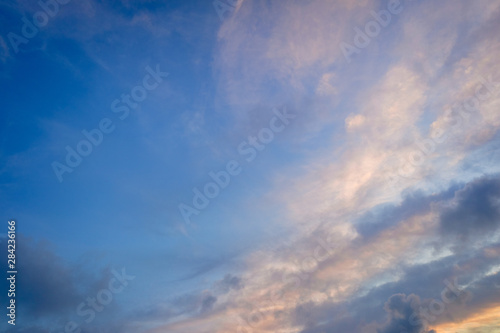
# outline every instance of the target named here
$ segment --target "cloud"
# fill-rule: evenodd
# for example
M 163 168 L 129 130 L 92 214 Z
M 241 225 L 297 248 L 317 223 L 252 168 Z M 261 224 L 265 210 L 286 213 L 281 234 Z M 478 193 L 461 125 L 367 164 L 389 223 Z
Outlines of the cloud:
M 234 276 L 230 274 L 226 274 L 222 280 L 218 281 L 214 284 L 214 290 L 215 290 L 219 293 L 225 294 L 231 290 L 239 290 L 244 287 L 241 278 Z
M 300 111 L 303 126 L 309 131 L 319 131 L 325 124 L 330 123 L 336 115 L 331 112 L 332 100 L 338 100 L 340 77 L 330 68 L 340 61 L 344 61 L 341 50 L 338 46 L 345 34 L 350 33 L 351 20 L 361 20 L 362 14 L 368 14 L 372 4 L 368 1 L 354 2 L 343 0 L 333 4 L 329 1 L 287 2 L 279 2 L 271 4 L 265 1 L 250 0 L 244 2 L 231 19 L 225 21 L 218 33 L 219 41 L 214 62 L 214 73 L 218 83 L 216 103 L 221 109 L 226 106 L 238 125 L 254 117 L 253 110 L 256 105 L 263 105 L 267 108 L 290 102 L 290 107 Z M 316 94 L 320 97 L 316 106 L 309 101 Z M 324 123 L 313 123 L 314 116 L 319 116 Z
M 489 271 L 495 268 L 497 262 L 493 257 L 495 247 L 485 253 L 481 250 L 474 253 L 466 259 L 453 255 L 425 264 L 408 266 L 396 281 L 387 283 L 371 288 L 368 292 L 351 296 L 345 302 L 333 297 L 324 302 L 312 302 L 302 303 L 297 306 L 292 318 L 296 325 L 305 326 L 302 332 L 336 332 L 342 329 L 347 329 L 351 332 L 428 332 L 430 324 L 434 326 L 452 322 L 465 321 L 469 318 L 498 305 L 498 291 L 492 290 L 496 276 L 484 276 Z M 438 314 L 431 312 L 431 317 L 421 309 L 431 309 L 433 300 L 443 302 L 445 309 Z M 455 284 L 458 290 L 450 291 L 445 281 L 456 281 L 453 276 L 457 277 L 461 284 Z M 383 307 L 379 301 L 384 299 L 388 300 Z M 381 319 L 385 313 L 387 318 L 383 324 Z M 443 300 L 443 294 L 447 299 L 447 304 Z M 478 276 L 483 276 L 477 281 Z
M 459 185 L 452 186 L 446 191 L 441 192 L 437 194 L 427 195 L 420 191 L 413 192 L 406 194 L 401 203 L 397 204 L 390 204 L 380 205 L 375 207 L 360 217 L 356 223 L 356 228 L 359 234 L 366 237 L 375 235 L 381 231 L 396 225 L 415 215 L 421 215 L 432 210 L 432 204 L 441 201 L 452 198 Z
M 172 323 L 165 326 L 170 327 L 169 325 L 176 325 L 185 321 L 196 320 L 225 311 L 226 307 L 231 303 L 230 299 L 226 295 L 232 291 L 237 292 L 243 288 L 242 279 L 231 274 L 226 274 L 223 278 L 214 282 L 211 289 L 204 290 L 186 293 L 175 297 L 165 302 L 153 304 L 148 308 L 144 310 L 140 310 L 135 316 L 145 322 L 156 322 L 159 320 Z M 220 308 L 215 308 L 220 297 L 225 304 L 220 304 Z
M 496 177 L 484 177 L 469 183 L 462 189 L 456 192 L 452 205 L 444 210 L 440 216 L 440 230 L 443 235 L 454 235 L 465 241 L 473 235 L 483 235 L 496 231 L 500 225 L 500 178 Z
M 410 333 L 436 333 L 434 330 L 428 331 L 422 324 L 412 325 L 410 319 L 410 318 L 418 309 L 420 305 L 420 298 L 417 296 L 412 294 L 407 296 L 403 294 L 397 294 L 390 297 L 384 306 L 384 310 L 387 312 L 388 318 L 387 322 L 382 329 L 377 329 L 377 333 L 399 333 L 403 332 Z
M 80 285 L 76 275 L 78 271 L 64 263 L 62 259 L 55 255 L 48 242 L 42 242 L 36 243 L 30 239 L 18 233 L 17 242 L 16 256 L 18 260 L 18 271 L 23 273 L 18 275 L 18 293 L 16 293 L 16 299 L 25 306 L 21 308 L 26 311 L 26 314 L 33 318 L 39 318 L 43 316 L 63 314 L 69 311 L 81 302 L 79 289 Z M 7 239 L 3 238 L 0 241 L 0 246 L 3 254 L 7 246 Z M 2 287 L 6 283 L 2 281 Z
M 203 313 L 212 310 L 213 306 L 217 301 L 217 299 L 215 296 L 208 294 L 210 295 L 204 295 L 204 296 L 201 302 L 201 307 L 200 312 Z
M 49 332 L 43 325 L 50 325 L 51 329 L 64 327 L 69 320 L 75 320 L 77 306 L 89 296 L 95 296 L 98 291 L 104 288 L 108 288 L 112 275 L 110 266 L 98 267 L 94 264 L 88 264 L 69 262 L 55 254 L 52 243 L 48 241 L 36 241 L 20 233 L 16 233 L 16 260 L 18 273 L 16 277 L 16 303 L 20 305 L 16 314 L 24 320 L 15 323 L 20 332 L 26 331 L 33 332 Z M 0 237 L 0 255 L 7 257 L 7 238 Z M 111 322 L 114 314 L 111 309 L 107 309 L 108 321 L 99 318 L 103 322 Z M 5 278 L 0 285 L 5 290 L 9 289 Z

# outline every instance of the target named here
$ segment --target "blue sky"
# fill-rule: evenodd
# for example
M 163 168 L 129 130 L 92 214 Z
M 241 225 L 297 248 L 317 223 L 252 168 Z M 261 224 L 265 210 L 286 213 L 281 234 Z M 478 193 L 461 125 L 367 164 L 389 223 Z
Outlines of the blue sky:
M 500 180 L 499 176 L 500 78 L 499 2 L 493 1 L 360 1 L 338 0 L 283 1 L 246 0 L 228 1 L 22 1 L 0 1 L 0 78 L 1 114 L 0 215 L 6 226 L 0 233 L 1 253 L 7 257 L 7 220 L 17 220 L 18 293 L 17 326 L 1 322 L 3 332 L 328 332 L 393 333 L 499 332 L 500 287 Z M 77 310 L 92 308 L 87 298 L 105 299 L 113 296 L 92 318 Z M 126 281 L 121 292 L 112 292 L 119 281 Z M 124 269 L 130 280 L 119 279 Z

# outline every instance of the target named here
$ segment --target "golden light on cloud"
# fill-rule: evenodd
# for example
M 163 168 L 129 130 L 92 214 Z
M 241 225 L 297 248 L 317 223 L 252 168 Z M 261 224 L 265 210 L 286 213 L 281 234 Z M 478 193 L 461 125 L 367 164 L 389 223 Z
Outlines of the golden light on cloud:
M 473 315 L 463 321 L 459 323 L 447 323 L 443 324 L 433 327 L 433 329 L 440 333 L 496 333 L 500 332 L 500 305 L 485 309 L 479 313 Z

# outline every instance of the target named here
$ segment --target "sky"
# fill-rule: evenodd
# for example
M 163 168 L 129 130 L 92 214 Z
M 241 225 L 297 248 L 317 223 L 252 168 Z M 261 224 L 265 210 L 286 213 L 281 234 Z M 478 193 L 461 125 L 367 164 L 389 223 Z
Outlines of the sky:
M 16 221 L 15 326 L 7 321 L 9 280 L 1 282 L 2 332 L 41 333 L 230 333 L 500 333 L 500 110 L 500 1 L 490 0 L 282 0 L 151 1 L 147 0 L 0 0 L 0 239 L 1 267 L 7 277 L 8 221 Z

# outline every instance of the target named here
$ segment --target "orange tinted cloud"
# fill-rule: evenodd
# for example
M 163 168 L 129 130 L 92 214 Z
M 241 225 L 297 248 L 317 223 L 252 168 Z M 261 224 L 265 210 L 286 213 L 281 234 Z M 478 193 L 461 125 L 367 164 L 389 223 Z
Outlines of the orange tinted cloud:
M 432 327 L 439 333 L 479 333 L 477 332 L 486 333 L 496 333 L 500 332 L 500 305 L 496 305 L 489 308 L 484 309 L 480 312 L 473 315 L 463 321 L 459 323 L 448 323 L 442 324 L 438 326 Z

